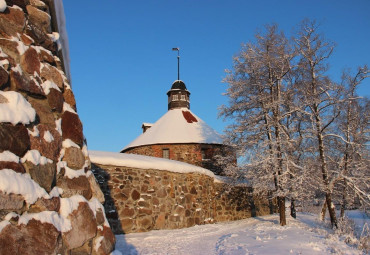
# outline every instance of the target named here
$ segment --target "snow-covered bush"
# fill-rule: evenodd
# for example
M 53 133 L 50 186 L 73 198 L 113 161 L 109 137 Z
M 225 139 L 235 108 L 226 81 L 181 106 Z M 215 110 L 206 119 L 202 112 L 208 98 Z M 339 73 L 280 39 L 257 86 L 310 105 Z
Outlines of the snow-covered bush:
M 369 227 L 367 223 L 364 224 L 361 235 L 359 239 L 359 243 L 358 248 L 362 250 L 366 253 L 369 253 L 370 251 L 370 231 Z
M 347 216 L 343 216 L 345 217 L 339 219 L 338 222 L 338 227 L 335 231 L 335 235 L 336 234 L 341 237 L 344 238 L 344 241 L 349 244 L 355 244 L 359 241 L 358 240 L 355 235 L 355 223 L 351 218 L 350 220 Z
M 346 242 L 346 243 L 359 249 L 363 251 L 364 251 L 367 255 L 370 250 L 370 232 L 369 227 L 367 223 L 366 222 L 362 228 L 362 230 L 360 234 L 359 231 L 356 231 L 356 225 L 355 221 L 349 218 L 345 215 L 344 217 L 339 219 L 338 222 L 338 228 L 335 230 L 334 235 Z

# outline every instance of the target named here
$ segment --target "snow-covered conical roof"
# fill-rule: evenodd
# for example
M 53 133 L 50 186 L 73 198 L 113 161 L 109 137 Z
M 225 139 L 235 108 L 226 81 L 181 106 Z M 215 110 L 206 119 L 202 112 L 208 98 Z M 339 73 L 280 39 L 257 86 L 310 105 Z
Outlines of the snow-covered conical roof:
M 149 129 L 138 137 L 121 151 L 123 152 L 130 148 L 146 145 L 161 144 L 192 143 L 215 144 L 222 144 L 222 139 L 219 133 L 218 133 L 193 113 L 187 108 L 177 108 L 170 110 L 164 115 Z

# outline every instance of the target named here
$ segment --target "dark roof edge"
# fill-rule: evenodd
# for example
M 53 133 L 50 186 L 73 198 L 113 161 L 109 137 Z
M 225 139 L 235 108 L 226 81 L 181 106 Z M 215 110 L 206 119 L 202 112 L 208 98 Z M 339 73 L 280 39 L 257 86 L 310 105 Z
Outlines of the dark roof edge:
M 218 145 L 223 146 L 221 145 L 227 146 L 229 146 L 221 143 L 202 143 L 190 142 L 188 143 L 159 143 L 149 144 L 134 146 L 125 148 L 120 151 L 120 153 L 124 153 L 129 149 L 131 149 L 145 146 L 156 145 L 170 145 L 175 144 L 177 145 L 181 144 L 185 145 L 190 144 L 194 144 L 211 145 Z

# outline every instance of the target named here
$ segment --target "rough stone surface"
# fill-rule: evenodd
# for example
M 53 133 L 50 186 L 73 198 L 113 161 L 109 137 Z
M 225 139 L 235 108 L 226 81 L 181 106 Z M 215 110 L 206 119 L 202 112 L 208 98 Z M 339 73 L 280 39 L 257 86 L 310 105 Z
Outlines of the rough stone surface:
M 41 86 L 34 81 L 36 80 L 31 80 L 27 75 L 23 74 L 21 74 L 12 70 L 10 74 L 11 85 L 15 90 L 28 92 L 33 95 L 44 96 L 45 96 L 44 92 Z
M 9 40 L 4 38 L 0 38 L 0 46 L 3 52 L 9 56 L 14 61 L 20 62 L 19 61 L 20 57 L 18 49 L 17 50 L 18 43 L 14 41 Z M 9 62 L 11 62 L 10 60 Z
M 19 33 L 22 33 L 22 31 L 25 25 L 25 16 L 22 10 L 20 10 L 16 8 L 10 7 L 11 8 L 8 7 L 4 12 L 0 13 L 0 31 L 10 36 L 16 36 L 18 32 Z
M 26 161 L 24 165 L 26 169 L 27 173 L 29 173 L 33 180 L 37 183 L 48 192 L 50 192 L 54 185 L 52 184 L 55 184 L 55 180 L 56 166 L 54 163 L 48 163 L 44 165 L 38 164 L 39 165 L 34 165 L 33 163 Z
M 89 240 L 85 242 L 83 246 L 75 248 L 71 250 L 70 249 L 70 254 L 67 255 L 83 255 L 92 254 L 93 246 L 93 240 Z
M 63 78 L 62 76 L 58 70 L 58 69 L 46 63 L 45 63 L 42 69 L 41 70 L 41 77 L 47 80 L 53 81 L 63 92 L 64 86 Z
M 39 74 L 40 74 L 40 63 L 37 51 L 34 48 L 30 47 L 25 52 L 21 57 L 20 61 L 22 69 L 28 73 L 29 74 L 34 74 L 35 72 Z
M 18 125 L 14 126 L 10 124 L 2 123 L 0 123 L 0 152 L 7 150 L 8 150 L 20 157 L 22 157 L 30 147 L 30 140 L 27 129 L 26 127 L 22 125 Z
M 147 231 L 155 229 L 174 229 L 215 222 L 237 220 L 255 216 L 270 214 L 270 205 L 267 196 L 262 194 L 258 195 L 251 193 L 251 189 L 247 187 L 234 187 L 231 192 L 224 193 L 224 186 L 219 183 L 215 183 L 212 177 L 196 173 L 183 174 L 157 170 L 126 168 L 128 167 L 106 166 L 92 164 L 92 169 L 105 196 L 105 211 L 112 230 L 116 234 Z
M 79 148 L 71 147 L 65 149 L 65 153 L 63 159 L 63 161 L 67 162 L 67 166 L 70 168 L 75 169 L 82 169 L 85 163 L 85 157 L 82 152 Z
M 92 196 L 98 199 L 99 202 L 103 204 L 105 201 L 104 194 L 101 190 L 93 174 L 89 176 L 88 179 L 90 185 L 91 193 L 92 191 Z
M 39 131 L 39 136 L 34 136 L 30 135 L 30 139 L 31 149 L 39 151 L 41 155 L 42 155 L 56 162 L 58 159 L 62 143 L 62 139 L 58 131 L 48 125 L 42 124 L 40 124 L 36 126 Z M 44 136 L 45 132 L 49 132 L 53 138 L 54 139 L 50 142 L 46 142 L 44 138 Z M 54 122 L 50 123 L 54 125 Z
M 16 172 L 20 173 L 24 173 L 26 172 L 22 164 L 20 163 L 4 161 L 0 161 L 0 169 L 11 169 Z
M 43 62 L 46 62 L 52 65 L 55 65 L 55 60 L 52 55 L 51 52 L 42 48 L 42 50 L 41 48 L 38 54 L 39 54 L 39 60 Z
M 15 5 L 23 9 L 23 11 L 26 11 L 26 7 L 29 3 L 29 0 L 6 0 L 7 5 L 9 6 L 13 6 Z
M 57 111 L 55 112 L 61 113 L 63 108 L 64 99 L 63 98 L 63 94 L 59 91 L 51 87 L 50 92 L 47 96 L 48 102 L 50 107 L 52 111 Z
M 28 98 L 28 100 L 31 105 L 36 111 L 37 121 L 48 126 L 53 129 L 55 128 L 55 118 L 50 106 L 49 105 L 47 100 L 46 99 L 42 100 L 32 98 Z
M 0 162 L 0 172 L 9 169 L 17 174 L 22 173 L 48 192 L 55 188 L 50 199 L 39 197 L 32 205 L 26 202 L 21 190 L 28 182 L 20 178 L 18 183 L 14 183 L 15 190 L 6 189 L 0 190 L 0 220 L 2 224 L 0 234 L 0 255 L 25 254 L 55 254 L 72 255 L 91 254 L 98 229 L 102 247 L 95 254 L 109 254 L 113 249 L 115 240 L 106 224 L 107 220 L 103 209 L 96 200 L 104 202 L 104 196 L 89 169 L 89 157 L 84 155 L 80 149 L 67 149 L 67 154 L 63 157 L 65 151 L 61 139 L 71 139 L 82 147 L 83 139 L 82 125 L 77 114 L 65 114 L 63 121 L 64 136 L 62 137 L 61 123 L 64 103 L 68 103 L 75 109 L 75 102 L 72 91 L 64 72 L 63 55 L 65 48 L 58 49 L 57 43 L 52 41 L 50 34 L 57 31 L 58 27 L 53 1 L 37 0 L 5 0 L 7 7 L 0 15 L 0 91 L 17 91 L 28 101 L 36 112 L 36 119 L 31 123 L 15 124 L 0 122 L 0 152 L 9 151 L 21 158 L 31 149 L 35 160 L 38 153 L 53 161 L 46 164 L 42 161 L 33 164 L 30 159 L 13 162 L 4 157 Z M 62 234 L 56 228 L 64 229 L 68 225 L 56 226 L 33 219 L 25 223 L 23 215 L 38 214 L 43 222 L 49 216 L 57 218 L 61 216 L 61 202 L 75 201 L 73 195 L 81 195 L 94 204 L 94 213 L 88 203 L 84 202 L 74 211 L 70 213 L 71 231 Z M 59 89 L 51 88 L 47 96 L 41 84 L 47 80 L 55 83 Z M 0 106 L 9 103 L 5 96 L 0 96 Z M 65 166 L 63 160 L 67 161 L 69 167 Z M 80 176 L 71 179 L 66 176 Z M 8 213 L 13 213 L 9 220 Z
M 56 254 L 56 250 L 57 246 L 58 238 L 60 234 L 56 228 L 52 225 L 48 223 L 42 223 L 39 221 L 33 219 L 28 222 L 27 226 L 23 224 L 17 226 L 10 224 L 5 227 L 2 231 L 0 237 L 0 254 L 6 255 L 19 254 L 39 255 L 42 254 Z
M 9 79 L 9 75 L 7 71 L 1 66 L 0 67 L 0 88 L 5 85 L 8 81 Z
M 41 10 L 47 11 L 48 10 L 48 6 L 43 2 L 40 0 L 30 0 L 29 3 L 30 1 L 30 5 L 34 6 Z
M 4 55 L 5 56 L 0 56 L 0 60 L 6 60 L 3 63 L 2 67 L 8 72 L 8 75 L 10 71 L 10 67 L 11 69 L 12 67 L 17 65 L 17 64 L 13 58 L 7 55 L 6 56 Z M 0 89 L 4 89 L 5 86 L 2 86 L 4 87 Z M 9 80 L 8 83 L 10 83 Z
M 4 193 L 0 191 L 0 210 L 15 211 L 22 209 L 25 203 L 24 199 L 22 195 L 14 194 L 4 194 Z
M 111 229 L 105 226 L 104 225 L 103 230 L 99 230 L 97 233 L 97 235 L 94 240 L 94 247 L 96 247 L 96 244 L 98 240 L 100 240 L 99 237 L 103 237 L 105 238 L 100 241 L 100 246 L 99 246 L 98 250 L 93 249 L 93 253 L 91 254 L 101 255 L 108 254 L 113 250 L 114 250 L 115 237 Z
M 69 179 L 71 178 L 64 177 L 57 180 L 57 186 L 62 187 L 63 191 L 62 197 L 70 197 L 74 195 L 81 195 L 85 197 L 85 198 L 89 200 L 92 196 L 92 192 L 90 186 L 89 180 L 84 176 L 80 176 L 80 177 Z
M 35 24 L 31 23 L 29 23 L 27 27 L 26 25 L 26 31 L 27 35 L 31 37 L 35 42 L 35 43 L 40 45 L 46 49 L 54 53 L 56 53 L 57 49 L 57 46 L 42 29 L 42 28 L 37 27 Z
M 25 45 L 30 46 L 33 42 L 34 44 L 34 40 L 30 37 L 24 34 L 21 34 L 20 38 L 21 40 Z
M 169 159 L 184 162 L 202 167 L 211 170 L 217 174 L 222 173 L 213 157 L 217 155 L 224 155 L 228 148 L 222 145 L 216 144 L 156 144 L 154 145 L 147 145 L 131 148 L 124 151 L 126 153 L 143 155 L 161 158 L 163 157 L 163 149 L 169 149 Z M 202 151 L 205 151 L 208 159 L 202 159 Z
M 94 215 L 87 203 L 80 203 L 77 209 L 71 213 L 68 217 L 71 221 L 71 225 L 75 227 L 67 233 L 63 233 L 63 239 L 69 249 L 73 249 L 82 246 L 87 240 L 95 237 L 97 229 L 97 226 Z
M 52 32 L 51 31 L 51 22 L 50 24 L 51 19 L 49 15 L 43 11 L 42 11 L 35 7 L 30 5 L 26 6 L 26 7 L 29 17 L 29 22 L 33 23 L 35 25 L 43 30 L 43 32 L 48 33 Z
M 0 94 L 0 104 L 2 104 L 9 103 L 9 102 L 6 97 L 5 97 Z
M 77 110 L 76 107 L 76 103 L 73 93 L 70 89 L 66 89 L 64 92 L 64 96 L 65 102 L 69 104 L 75 111 Z
M 41 198 L 37 200 L 35 204 L 31 206 L 30 211 L 30 213 L 33 213 L 45 211 L 54 211 L 58 212 L 60 208 L 60 198 L 58 197 L 54 197 L 50 199 Z
M 61 127 L 62 129 L 63 139 L 70 139 L 77 144 L 82 147 L 83 143 L 83 139 L 82 124 L 77 114 L 72 113 L 72 112 L 67 111 L 63 113 L 62 118 Z

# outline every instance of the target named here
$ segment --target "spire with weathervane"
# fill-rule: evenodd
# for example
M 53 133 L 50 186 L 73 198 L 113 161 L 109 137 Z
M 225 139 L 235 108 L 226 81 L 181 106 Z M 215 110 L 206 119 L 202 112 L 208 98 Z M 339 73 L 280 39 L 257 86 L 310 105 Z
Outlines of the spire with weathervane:
M 179 48 L 172 48 L 173 51 L 177 51 L 178 53 L 177 57 L 178 67 L 178 76 L 177 80 L 174 81 L 171 88 L 167 93 L 168 97 L 168 110 L 174 109 L 177 108 L 186 108 L 190 109 L 190 93 L 187 89 L 184 82 L 180 80 L 180 61 Z

